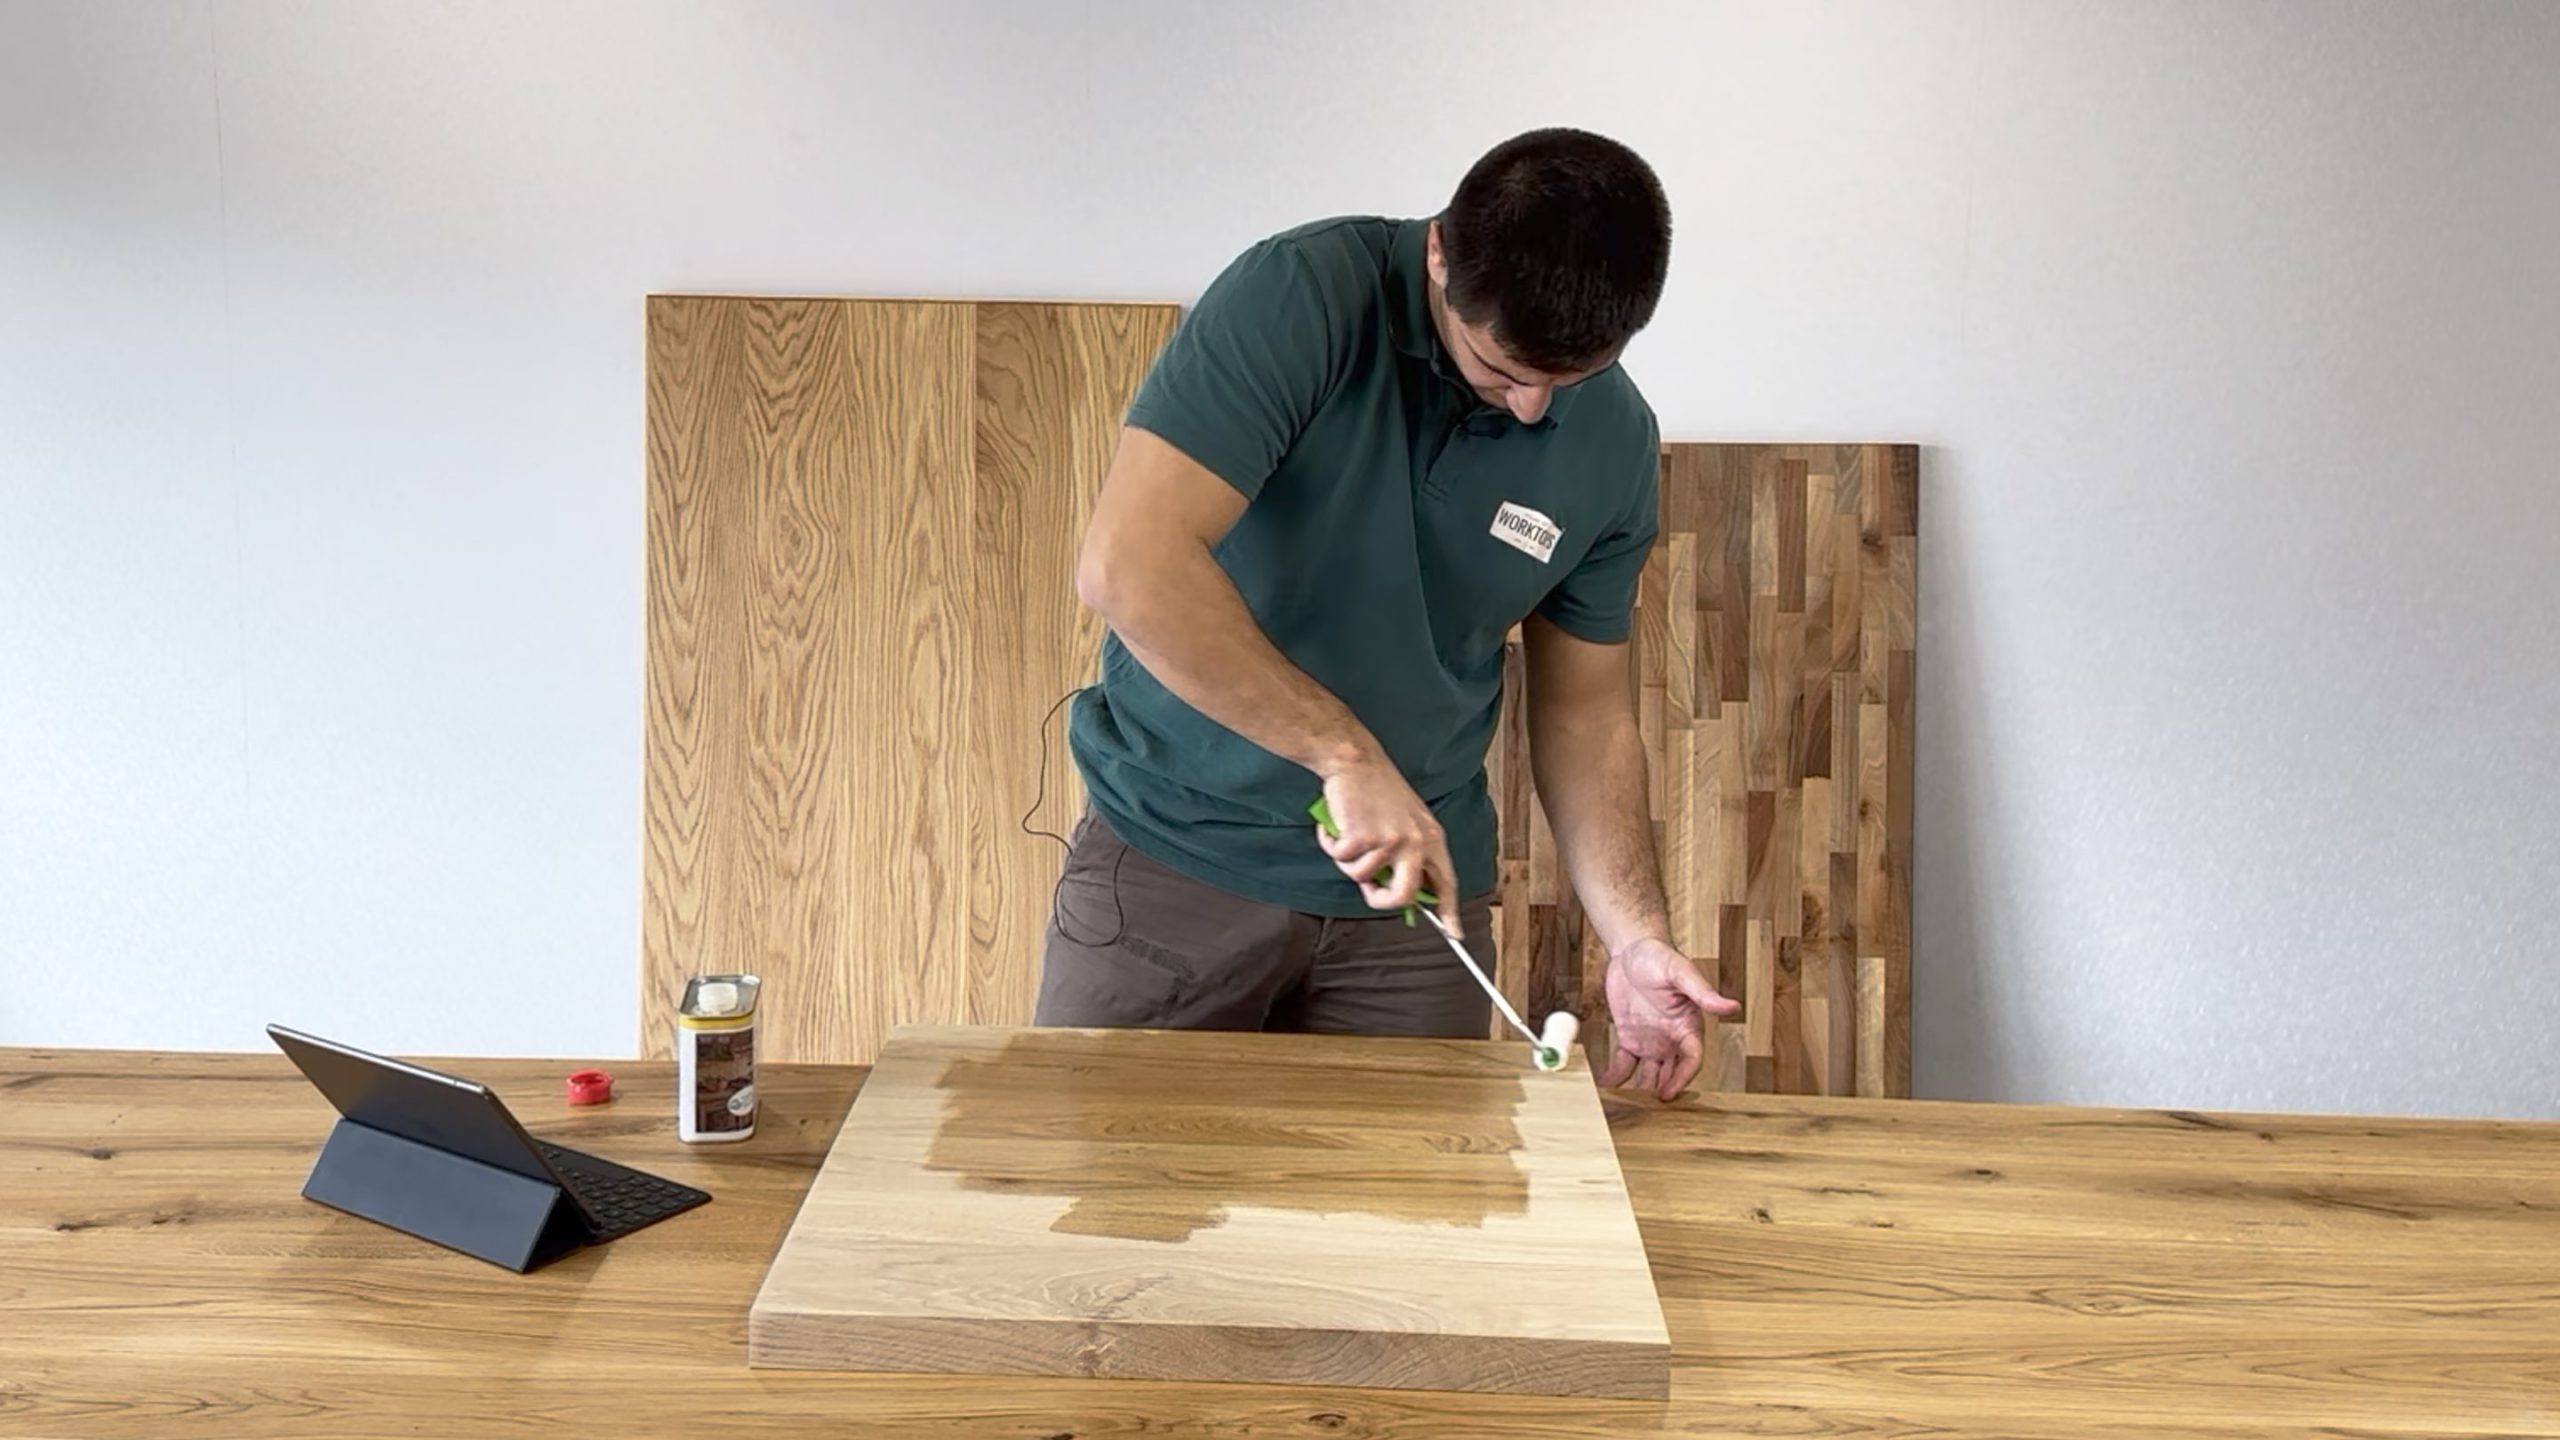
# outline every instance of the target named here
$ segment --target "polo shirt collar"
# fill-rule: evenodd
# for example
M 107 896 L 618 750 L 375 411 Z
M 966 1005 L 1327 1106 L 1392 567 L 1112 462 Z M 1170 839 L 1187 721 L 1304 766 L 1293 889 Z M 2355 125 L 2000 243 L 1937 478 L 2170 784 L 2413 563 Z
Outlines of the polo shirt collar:
M 1389 254 L 1390 328 L 1394 345 L 1404 354 L 1429 361 L 1441 349 L 1430 313 L 1426 237 L 1430 220 L 1408 220 L 1399 227 Z

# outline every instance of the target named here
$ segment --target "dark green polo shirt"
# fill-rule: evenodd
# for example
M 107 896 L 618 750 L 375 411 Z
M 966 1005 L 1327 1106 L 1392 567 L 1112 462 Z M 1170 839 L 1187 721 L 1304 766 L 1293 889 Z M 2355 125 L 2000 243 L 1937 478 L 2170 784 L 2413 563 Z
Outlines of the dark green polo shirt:
M 1464 895 L 1487 893 L 1496 883 L 1496 822 L 1482 767 L 1499 715 L 1502 647 L 1510 627 L 1535 611 L 1577 637 L 1610 644 L 1627 638 L 1638 572 L 1657 529 L 1658 427 L 1632 381 L 1615 365 L 1556 395 L 1547 415 L 1530 427 L 1475 397 L 1440 344 L 1428 310 L 1424 222 L 1349 217 L 1300 227 L 1253 246 L 1211 284 L 1157 361 L 1127 416 L 1232 484 L 1250 502 L 1215 554 L 1273 645 L 1357 714 L 1445 827 Z M 1373 913 L 1315 843 L 1307 807 L 1321 790 L 1316 777 L 1207 718 L 1159 684 L 1113 636 L 1105 642 L 1099 683 L 1076 702 L 1070 742 L 1096 810 L 1131 846 L 1173 868 L 1242 897 L 1346 918 Z

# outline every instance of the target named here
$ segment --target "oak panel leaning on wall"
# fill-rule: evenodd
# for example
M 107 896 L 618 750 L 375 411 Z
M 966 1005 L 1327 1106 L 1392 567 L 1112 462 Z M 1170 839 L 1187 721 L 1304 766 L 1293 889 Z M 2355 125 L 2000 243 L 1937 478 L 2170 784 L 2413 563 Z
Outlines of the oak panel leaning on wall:
M 761 1048 L 765 1059 L 866 1062 L 894 1024 L 1027 1022 L 1057 850 L 1017 828 L 1048 770 L 1035 825 L 1064 833 L 1083 805 L 1060 725 L 1039 729 L 1053 702 L 1091 676 L 1102 631 L 1073 593 L 1073 553 L 1128 402 L 1179 316 L 1172 306 L 653 296 L 648 303 L 647 689 L 641 992 L 642 1052 L 669 1053 L 668 1016 L 686 974 L 735 969 L 761 972 L 768 992 Z
M 1661 537 L 1646 564 L 1638 604 L 1635 678 L 1650 776 L 1649 806 L 1677 941 L 1744 1010 L 1710 1029 L 1702 1086 L 1716 1089 L 1900 1096 L 1909 1094 L 1910 939 L 1917 448 L 1908 446 L 1671 444 L 1662 451 Z M 1608 1059 L 1602 955 L 1556 862 L 1552 837 L 1533 798 L 1515 640 L 1490 778 L 1502 817 L 1498 964 L 1503 988 L 1533 1016 L 1566 1006 L 1583 1014 L 1597 1066 Z

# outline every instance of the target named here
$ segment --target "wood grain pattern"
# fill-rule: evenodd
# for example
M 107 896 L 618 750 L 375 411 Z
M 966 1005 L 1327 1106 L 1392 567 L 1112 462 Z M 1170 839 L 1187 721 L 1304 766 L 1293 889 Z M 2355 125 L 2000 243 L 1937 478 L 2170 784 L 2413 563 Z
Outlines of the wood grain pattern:
M 820 1369 L 1210 1380 L 1646 1398 L 1665 1394 L 1668 1340 L 1589 1072 L 1537 1073 L 1515 1044 L 1318 1036 L 921 1027 L 899 1030 L 886 1045 L 750 1310 L 749 1354 L 756 1365 Z
M 869 1435 L 929 1437 L 1412 1440 L 1766 1436 L 2235 1440 L 2560 1434 L 2560 1125 L 1987 1106 L 1850 1098 L 1703 1095 L 1670 1107 L 1604 1100 L 1672 1340 L 1668 1402 L 1337 1388 L 752 1371 L 745 1355 L 748 1305 L 862 1078 L 850 1067 L 768 1066 L 759 1135 L 738 1147 L 687 1149 L 673 1140 L 671 1067 L 615 1062 L 623 1098 L 599 1111 L 570 1110 L 558 1096 L 567 1061 L 444 1061 L 497 1087 L 536 1133 L 713 1190 L 711 1206 L 520 1277 L 301 1201 L 296 1193 L 333 1116 L 281 1057 L 0 1051 L 0 1434 L 19 1440 L 688 1437 L 745 1430 L 777 1440 Z
M 1667 444 L 1662 451 L 1661 536 L 1641 576 L 1634 640 L 1638 711 L 1649 767 L 1649 804 L 1676 940 L 1744 1011 L 1708 1029 L 1709 1062 L 1698 1083 L 1713 1089 L 1908 1096 L 1910 1085 L 1910 854 L 1917 530 L 1915 446 Z M 1599 986 L 1606 960 L 1581 922 L 1532 798 L 1517 662 L 1506 669 L 1505 713 L 1490 766 L 1503 827 L 1498 929 L 1504 944 L 1505 992 L 1514 999 L 1580 996 L 1591 1054 L 1604 1057 L 1610 1038 Z
M 890 1026 L 912 1020 L 1017 1022 L 1028 1017 L 1056 850 L 1017 828 L 1038 793 L 1044 748 L 1049 786 L 1034 821 L 1062 834 L 1082 805 L 1060 724 L 1039 732 L 1051 704 L 1090 675 L 1101 634 L 1072 596 L 1073 548 L 1129 399 L 1176 320 L 1175 307 L 654 296 L 648 306 L 648 669 L 641 1033 L 644 1054 L 668 1054 L 667 1010 L 688 973 L 755 969 L 773 1001 L 761 1040 L 768 1059 L 866 1060 Z

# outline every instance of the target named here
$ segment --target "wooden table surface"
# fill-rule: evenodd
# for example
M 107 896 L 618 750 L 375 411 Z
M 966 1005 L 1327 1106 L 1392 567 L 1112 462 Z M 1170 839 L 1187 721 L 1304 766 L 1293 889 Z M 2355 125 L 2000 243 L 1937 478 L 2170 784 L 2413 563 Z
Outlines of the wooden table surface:
M 0 1437 L 28 1437 L 702 1436 L 1289 1437 L 1860 1436 L 2350 1437 L 2560 1435 L 2560 1125 L 2232 1116 L 1762 1096 L 1699 1097 L 1668 1108 L 1610 1098 L 1610 1117 L 1675 1348 L 1668 1403 L 1274 1387 L 749 1371 L 743 1354 L 749 1300 L 862 1075 L 845 1067 L 768 1067 L 761 1133 L 744 1146 L 689 1151 L 673 1138 L 669 1067 L 614 1061 L 624 1098 L 600 1111 L 572 1112 L 558 1096 L 569 1062 L 477 1061 L 449 1067 L 497 1086 L 536 1133 L 713 1190 L 712 1206 L 520 1277 L 303 1202 L 297 1190 L 333 1116 L 281 1057 L 0 1050 Z

